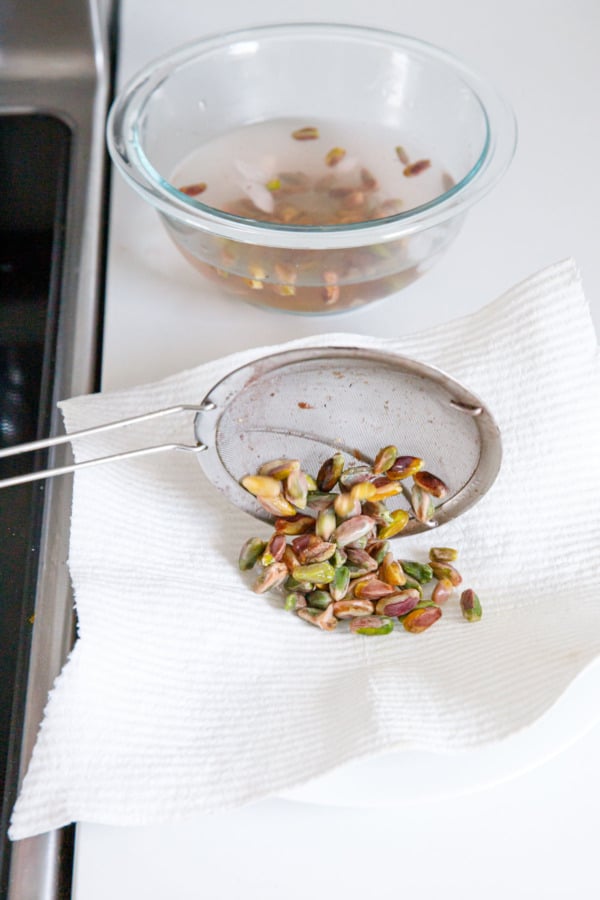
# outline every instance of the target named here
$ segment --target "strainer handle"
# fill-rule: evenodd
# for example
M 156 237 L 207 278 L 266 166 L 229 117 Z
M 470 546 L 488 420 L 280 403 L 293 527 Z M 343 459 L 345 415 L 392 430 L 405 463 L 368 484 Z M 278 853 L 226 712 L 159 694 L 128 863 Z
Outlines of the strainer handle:
M 198 412 L 214 408 L 214 404 L 206 401 L 199 405 L 183 404 L 96 426 L 68 434 L 33 441 L 10 447 L 0 449 L 0 458 L 10 457 L 67 443 L 80 438 L 86 437 L 180 412 L 191 411 Z M 43 479 L 110 462 L 138 457 L 169 450 L 179 450 L 196 453 L 200 453 L 208 447 L 199 442 L 192 445 L 170 443 L 113 454 L 107 456 L 55 468 L 40 470 L 11 477 L 0 480 L 0 489 L 7 487 Z

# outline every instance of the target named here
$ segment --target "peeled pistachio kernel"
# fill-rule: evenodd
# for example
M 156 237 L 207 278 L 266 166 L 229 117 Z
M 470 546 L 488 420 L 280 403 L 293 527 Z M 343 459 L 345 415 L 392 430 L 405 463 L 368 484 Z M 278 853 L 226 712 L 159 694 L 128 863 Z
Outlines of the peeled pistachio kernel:
M 337 619 L 348 619 L 356 617 L 373 615 L 374 611 L 374 604 L 368 600 L 356 598 L 344 599 L 334 602 L 333 607 L 333 612 Z
M 379 540 L 386 540 L 393 537 L 402 531 L 405 527 L 409 520 L 409 515 L 407 511 L 403 509 L 398 509 L 391 513 L 392 518 L 392 522 L 379 528 L 377 535 Z
M 266 567 L 258 577 L 253 586 L 254 593 L 263 593 L 281 584 L 287 579 L 288 575 L 287 566 L 281 562 L 274 562 Z
M 364 549 L 361 548 L 348 546 L 347 549 L 347 559 L 348 563 L 364 570 L 365 574 L 376 571 L 378 567 L 376 560 Z
M 407 614 L 417 607 L 420 599 L 420 595 L 416 590 L 407 589 L 379 599 L 376 605 L 375 610 L 378 615 L 383 615 L 396 617 L 400 617 Z
M 337 522 L 335 512 L 332 508 L 320 511 L 316 519 L 315 526 L 315 533 L 324 540 L 328 541 L 336 528 Z
M 282 486 L 279 480 L 269 476 L 255 475 L 246 475 L 241 480 L 242 486 L 249 492 L 255 496 L 270 499 L 277 497 L 281 492 Z
M 377 474 L 386 472 L 394 463 L 398 455 L 397 447 L 390 445 L 379 450 L 373 466 L 373 472 Z
M 349 490 L 356 484 L 370 481 L 372 478 L 372 469 L 366 465 L 356 465 L 348 467 L 344 470 L 339 479 L 339 484 L 342 489 Z
M 334 578 L 330 584 L 329 591 L 332 601 L 339 601 L 343 600 L 348 592 L 350 584 L 350 573 L 347 566 L 342 565 L 335 569 Z
M 433 571 L 430 565 L 408 560 L 400 560 L 402 568 L 406 575 L 417 580 L 420 584 L 425 584 L 432 580 L 433 576 Z
M 282 494 L 271 498 L 260 496 L 255 497 L 259 504 L 271 515 L 278 517 L 282 517 L 295 516 L 297 512 L 296 508 L 288 502 Z
M 409 589 L 413 589 L 417 591 L 422 598 L 423 590 L 421 583 L 411 577 L 407 576 L 404 585 L 402 586 L 404 590 Z
M 329 593 L 323 590 L 310 591 L 306 596 L 307 603 L 309 607 L 322 610 L 326 609 L 332 601 Z
M 426 492 L 417 484 L 413 484 L 411 491 L 411 504 L 416 518 L 421 522 L 426 524 L 432 520 L 435 513 L 435 509 L 431 495 Z
M 406 581 L 406 574 L 398 560 L 395 560 L 392 553 L 388 552 L 381 562 L 379 570 L 379 577 L 387 583 L 395 587 L 404 585 Z
M 434 577 L 439 580 L 446 579 L 455 587 L 462 583 L 462 577 L 455 567 L 450 562 L 431 562 L 430 564 Z
M 299 592 L 295 591 L 290 591 L 286 596 L 284 602 L 284 609 L 287 611 L 292 611 L 306 607 L 307 603 L 305 596 Z
M 431 547 L 429 553 L 429 557 L 432 562 L 454 562 L 458 557 L 458 550 L 453 548 L 441 547 Z
M 333 613 L 332 604 L 322 611 L 306 607 L 297 610 L 297 615 L 307 621 L 325 631 L 332 631 L 337 627 L 338 621 Z
M 470 622 L 479 621 L 482 616 L 482 609 L 480 601 L 477 594 L 471 589 L 467 589 L 461 593 L 460 603 L 461 609 L 464 618 Z
M 438 581 L 433 590 L 431 596 L 434 603 L 441 605 L 447 601 L 454 591 L 454 587 L 450 581 L 444 578 Z
M 268 566 L 272 563 L 282 561 L 283 556 L 286 546 L 286 539 L 285 535 L 275 532 L 268 541 L 260 560 L 263 566 Z
M 378 501 L 385 500 L 391 497 L 396 496 L 402 492 L 401 486 L 391 481 L 386 481 L 386 483 L 376 485 L 376 491 L 372 495 L 370 499 L 375 502 Z
M 354 586 L 353 591 L 354 596 L 359 598 L 377 601 L 381 598 L 395 593 L 395 589 L 390 585 L 377 578 L 367 580 L 361 580 Z
M 422 470 L 415 473 L 413 477 L 415 483 L 425 491 L 435 497 L 441 499 L 447 496 L 448 492 L 448 487 L 441 479 L 429 472 Z
M 298 567 L 300 563 L 292 547 L 288 544 L 285 548 L 281 561 L 285 563 L 290 573 L 294 568 Z
M 360 502 L 369 500 L 375 496 L 377 492 L 376 487 L 371 482 L 365 481 L 353 485 L 350 490 L 350 496 L 356 501 Z
M 350 631 L 357 634 L 368 635 L 382 635 L 390 633 L 393 629 L 394 623 L 392 619 L 387 617 L 373 616 L 355 618 L 350 621 Z
M 378 565 L 380 565 L 388 552 L 391 552 L 391 544 L 386 540 L 374 540 L 367 543 L 365 550 L 374 558 Z
M 387 478 L 393 480 L 402 480 L 411 476 L 422 468 L 424 464 L 424 459 L 411 456 L 398 456 L 394 463 L 386 472 Z
M 297 567 L 292 573 L 293 578 L 299 582 L 308 582 L 312 584 L 327 584 L 333 581 L 335 575 L 335 571 L 333 567 L 329 562 L 325 561 Z
M 358 503 L 358 513 L 360 513 L 360 505 L 351 492 L 349 493 L 343 493 L 336 495 L 334 502 L 333 507 L 337 516 L 344 519 L 354 514 L 356 514 L 357 504 Z
M 421 633 L 433 625 L 442 616 L 442 610 L 434 605 L 414 609 L 402 618 L 402 623 L 405 630 L 411 633 Z
M 311 516 L 298 513 L 292 516 L 281 518 L 275 518 L 274 527 L 277 532 L 282 534 L 291 536 L 306 533 L 313 530 L 315 525 L 315 519 Z
M 308 564 L 322 562 L 329 560 L 334 556 L 336 550 L 336 546 L 333 542 L 319 541 L 317 543 L 306 548 L 300 556 L 302 564 Z
M 305 475 L 301 469 L 291 471 L 285 480 L 284 494 L 287 500 L 298 509 L 302 510 L 306 508 L 307 502 L 308 486 Z
M 251 570 L 253 568 L 264 551 L 266 546 L 266 542 L 259 538 L 254 537 L 248 539 L 243 545 L 240 551 L 238 563 L 241 571 Z
M 307 507 L 312 510 L 318 512 L 322 510 L 330 508 L 332 506 L 337 495 L 330 492 L 325 492 L 318 490 L 309 490 L 307 497 Z
M 326 460 L 319 469 L 316 480 L 320 492 L 330 492 L 337 483 L 339 478 L 343 471 L 345 461 L 343 454 L 337 452 L 334 456 Z
M 368 535 L 372 531 L 374 524 L 373 518 L 363 515 L 357 515 L 341 523 L 336 529 L 331 538 L 337 543 L 339 547 L 344 547 L 348 544 L 350 544 L 364 536 Z
M 281 458 L 266 462 L 258 469 L 258 474 L 262 476 L 268 476 L 282 481 L 287 478 L 292 471 L 300 469 L 300 461 L 296 459 Z

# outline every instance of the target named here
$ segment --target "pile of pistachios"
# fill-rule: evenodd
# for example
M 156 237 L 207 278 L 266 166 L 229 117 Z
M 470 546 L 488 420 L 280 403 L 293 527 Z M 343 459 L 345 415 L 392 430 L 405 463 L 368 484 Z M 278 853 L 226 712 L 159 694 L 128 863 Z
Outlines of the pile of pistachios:
M 372 464 L 364 462 L 347 465 L 343 454 L 338 452 L 324 462 L 315 478 L 303 470 L 298 459 L 277 459 L 264 463 L 256 474 L 243 477 L 240 483 L 273 518 L 274 530 L 268 541 L 253 536 L 246 541 L 240 551 L 239 566 L 243 572 L 261 567 L 252 589 L 259 595 L 275 588 L 283 594 L 283 608 L 324 631 L 333 631 L 341 620 L 349 620 L 350 632 L 367 635 L 389 634 L 398 620 L 407 632 L 422 633 L 442 617 L 442 607 L 462 583 L 462 577 L 455 565 L 459 551 L 446 547 L 431 547 L 427 563 L 395 558 L 389 541 L 404 529 L 412 517 L 425 524 L 434 525 L 435 499 L 442 500 L 449 492 L 443 480 L 425 470 L 423 458 L 399 455 L 397 448 L 390 445 L 381 449 Z M 464 618 L 470 622 L 481 620 L 482 610 L 478 595 L 470 588 L 460 594 L 460 607 Z M 409 500 L 410 509 L 389 510 L 385 501 L 402 493 Z

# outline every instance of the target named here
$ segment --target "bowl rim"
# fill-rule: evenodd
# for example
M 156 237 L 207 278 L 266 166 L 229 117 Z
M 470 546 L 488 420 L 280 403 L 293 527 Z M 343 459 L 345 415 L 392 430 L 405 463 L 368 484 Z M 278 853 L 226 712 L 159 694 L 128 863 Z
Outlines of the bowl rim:
M 490 82 L 453 54 L 436 45 L 411 36 L 383 29 L 328 22 L 291 22 L 263 25 L 213 34 L 177 47 L 152 60 L 129 79 L 116 95 L 107 118 L 106 136 L 109 155 L 125 180 L 163 215 L 184 225 L 218 237 L 261 246 L 295 249 L 341 249 L 397 240 L 435 226 L 464 213 L 493 187 L 505 173 L 514 155 L 517 141 L 517 122 L 511 106 Z M 478 159 L 463 178 L 442 194 L 417 207 L 383 218 L 338 225 L 315 226 L 272 223 L 238 216 L 219 210 L 181 192 L 156 171 L 146 156 L 138 136 L 137 124 L 153 91 L 181 66 L 208 52 L 237 43 L 271 37 L 282 38 L 302 33 L 344 37 L 360 37 L 409 51 L 423 58 L 447 65 L 462 79 L 480 105 L 484 119 L 486 134 Z

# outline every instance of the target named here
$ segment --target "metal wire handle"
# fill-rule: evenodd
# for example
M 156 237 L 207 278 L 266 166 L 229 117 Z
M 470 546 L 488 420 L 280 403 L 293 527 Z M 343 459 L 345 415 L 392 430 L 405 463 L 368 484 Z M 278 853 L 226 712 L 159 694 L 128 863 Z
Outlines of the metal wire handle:
M 215 409 L 215 404 L 205 400 L 201 405 L 183 404 L 81 430 L 73 433 L 33 441 L 10 447 L 0 449 L 0 459 L 19 455 L 67 443 L 77 439 L 118 429 L 130 425 L 181 412 L 191 411 L 198 412 Z M 45 469 L 6 478 L 0 480 L 0 489 L 16 485 L 43 479 L 110 462 L 138 457 L 171 450 L 199 453 L 207 449 L 208 445 L 199 442 L 192 444 L 168 443 L 114 454 L 50 469 Z

